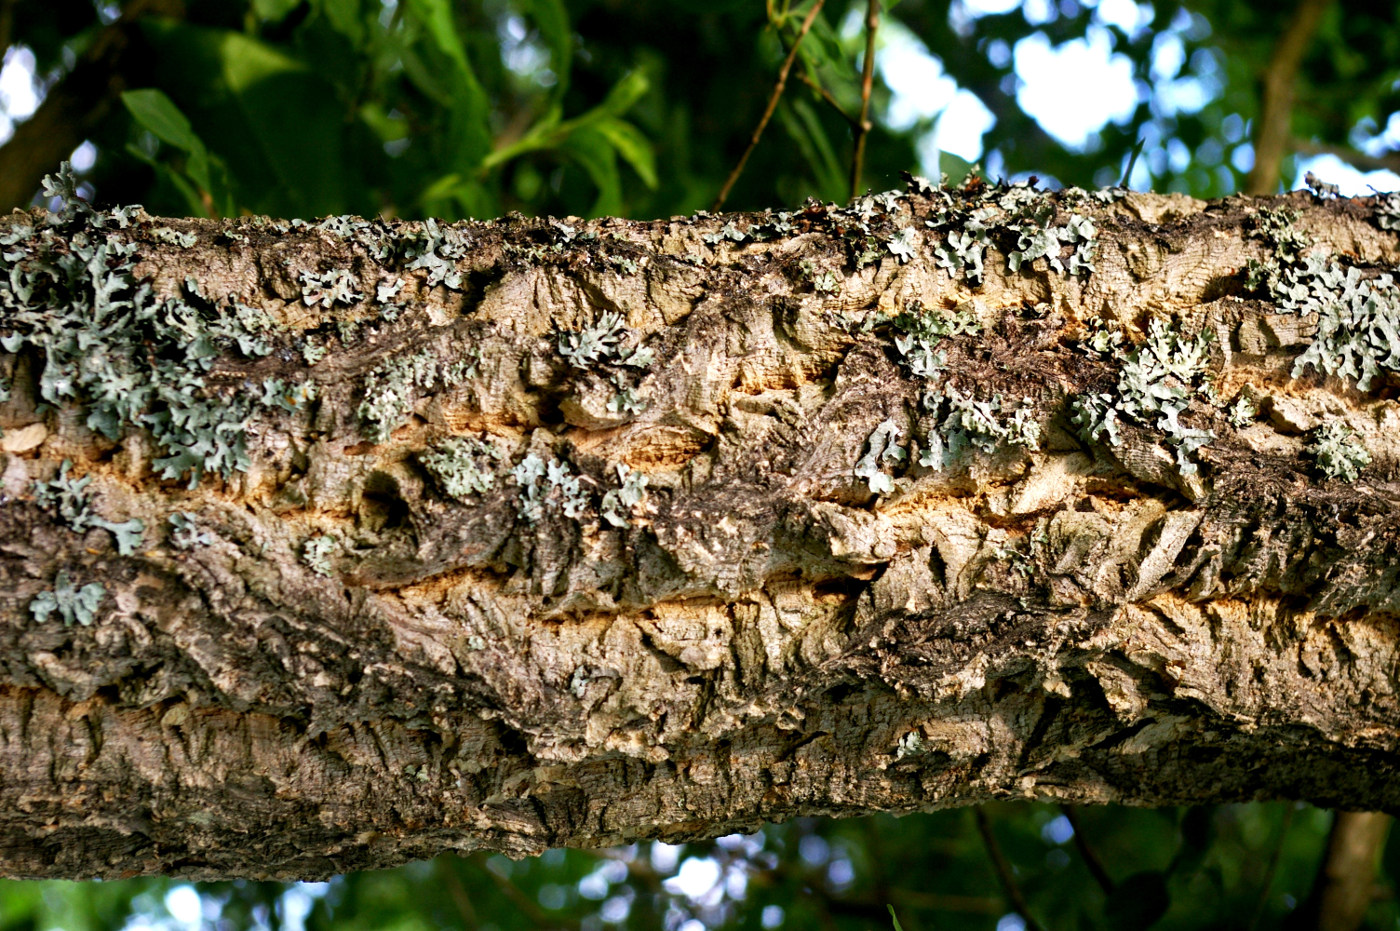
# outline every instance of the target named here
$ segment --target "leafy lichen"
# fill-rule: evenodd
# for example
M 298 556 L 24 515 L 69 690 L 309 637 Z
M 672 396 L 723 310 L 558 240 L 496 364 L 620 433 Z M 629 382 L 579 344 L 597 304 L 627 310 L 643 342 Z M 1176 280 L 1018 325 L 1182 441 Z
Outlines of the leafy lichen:
M 75 532 L 82 533 L 93 528 L 105 529 L 112 533 L 120 555 L 129 555 L 136 551 L 144 538 L 144 522 L 136 517 L 123 522 L 114 522 L 102 518 L 92 512 L 86 490 L 92 479 L 91 474 L 78 479 L 69 478 L 70 461 L 66 459 L 62 462 L 58 475 L 49 482 L 35 481 L 33 488 L 36 504 L 54 513 Z
M 606 492 L 601 503 L 601 513 L 603 518 L 614 527 L 624 527 L 629 525 L 632 517 L 645 500 L 648 480 L 646 475 L 634 471 L 624 464 L 617 464 L 616 471 L 619 487 Z
M 45 182 L 47 196 L 59 198 L 58 208 L 40 227 L 24 222 L 12 223 L 0 237 L 0 349 L 14 354 L 29 346 L 40 356 L 39 399 L 56 407 L 79 406 L 86 412 L 86 427 L 116 440 L 126 428 L 148 429 L 164 455 L 152 462 L 157 474 L 167 479 L 190 475 L 191 488 L 210 470 L 226 476 L 249 467 L 246 449 L 247 424 L 259 405 L 239 392 L 224 397 L 207 383 L 207 375 L 220 353 L 234 353 L 246 358 L 269 354 L 272 323 L 266 316 L 235 301 L 214 301 L 187 282 L 181 294 L 161 299 L 135 275 L 138 244 L 121 232 L 133 226 L 138 210 L 97 212 L 78 198 L 70 167 Z
M 41 592 L 30 602 L 29 609 L 36 622 L 44 623 L 56 610 L 66 626 L 76 623 L 89 627 L 95 620 L 96 612 L 106 593 L 104 585 L 94 582 L 78 587 L 70 580 L 66 572 L 60 571 L 56 577 L 54 589 Z
M 301 554 L 304 563 L 316 574 L 328 577 L 332 574 L 331 557 L 337 549 L 337 544 L 334 538 L 326 535 L 319 535 L 307 539 L 302 546 Z
M 488 491 L 496 486 L 496 466 L 505 459 L 506 453 L 493 442 L 468 436 L 447 438 L 420 456 L 420 460 L 445 493 L 459 499 Z
M 898 466 L 907 460 L 909 452 L 902 446 L 903 430 L 893 419 L 886 419 L 877 426 L 866 441 L 864 453 L 854 466 L 853 473 L 856 477 L 865 481 L 870 492 L 877 495 L 888 494 L 894 490 L 893 476 L 883 470 L 885 465 Z
M 1004 445 L 1031 449 L 1039 448 L 1040 430 L 1030 398 L 1024 399 L 1023 405 L 1005 416 L 1000 395 L 981 402 L 951 386 L 945 386 L 939 391 L 926 393 L 924 406 L 935 415 L 936 425 L 928 431 L 926 447 L 920 457 L 920 465 L 938 470 L 949 468 L 970 447 L 991 455 Z
M 1326 477 L 1352 482 L 1359 478 L 1361 470 L 1371 463 L 1371 455 L 1362 439 L 1352 430 L 1342 423 L 1334 421 L 1325 424 L 1317 430 L 1307 447 L 1307 452 L 1314 457 L 1318 467 Z

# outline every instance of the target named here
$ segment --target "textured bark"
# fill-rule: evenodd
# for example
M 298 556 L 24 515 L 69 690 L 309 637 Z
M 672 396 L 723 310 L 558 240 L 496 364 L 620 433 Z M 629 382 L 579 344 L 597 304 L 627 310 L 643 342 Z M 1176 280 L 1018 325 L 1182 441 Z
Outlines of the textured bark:
M 522 855 L 553 847 L 712 837 L 799 815 L 909 812 L 1011 797 L 1159 805 L 1274 798 L 1389 811 L 1400 808 L 1395 373 L 1387 368 L 1362 392 L 1354 379 L 1291 372 L 1317 321 L 1273 306 L 1244 283 L 1248 260 L 1274 261 L 1284 248 L 1260 231 L 1259 207 L 1292 207 L 1315 248 L 1369 271 L 1396 263 L 1396 234 L 1377 228 L 1370 200 L 1041 197 L 1056 220 L 1091 215 L 1098 229 L 1092 273 L 1064 275 L 1041 258 L 1009 271 L 1018 234 L 993 226 L 980 285 L 937 264 L 930 211 L 992 203 L 977 192 L 883 199 L 844 212 L 815 206 L 790 218 L 792 229 L 758 242 L 762 214 L 563 224 L 519 219 L 456 226 L 461 282 L 374 253 L 385 242 L 439 234 L 417 225 L 140 220 L 104 235 L 140 243 L 135 274 L 158 294 L 230 294 L 277 319 L 271 355 L 220 353 L 202 390 L 232 403 L 271 377 L 316 386 L 316 401 L 248 420 L 249 468 L 197 482 L 157 478 L 152 433 L 126 425 L 114 441 L 86 428 L 80 405 L 38 411 L 42 352 L 0 353 L 0 377 L 12 382 L 0 463 L 0 871 L 15 876 L 316 877 L 478 847 Z M 1069 420 L 1073 398 L 1115 390 L 1124 355 L 1086 349 L 1091 316 L 1119 322 L 1137 343 L 1155 318 L 1218 331 L 1209 364 L 1223 398 L 1249 385 L 1261 414 L 1235 425 L 1196 394 L 1180 421 L 1216 434 L 1184 467 L 1152 418 L 1122 421 L 1120 443 L 1087 440 Z M 1023 399 L 1039 442 L 965 451 L 944 468 L 918 464 L 932 425 L 928 392 Z M 123 557 L 107 528 L 74 525 L 34 490 L 67 459 L 103 520 L 143 519 L 143 545 Z M 452 435 L 488 438 L 503 454 L 485 491 L 450 494 L 424 452 Z M 879 315 L 898 312 L 981 325 L 941 340 L 942 371 L 917 376 Z M 392 366 L 414 357 L 477 363 L 470 377 L 422 377 L 382 433 L 363 414 Z M 1356 482 L 1324 477 L 1306 448 L 1308 431 L 1334 419 L 1351 424 L 1372 455 Z M 649 367 L 609 349 L 585 369 L 572 340 L 612 310 L 656 357 Z M 36 618 L 34 602 L 63 583 L 104 586 L 91 625 Z M 583 477 L 569 504 L 567 483 L 511 477 L 529 452 Z M 645 500 L 602 516 L 623 464 L 648 478 Z M 348 270 L 355 288 L 328 299 L 300 274 Z M 376 288 L 399 277 L 403 312 L 385 320 Z M 869 448 L 888 421 L 902 438 L 903 458 Z M 177 540 L 166 518 L 191 513 L 203 538 Z M 854 471 L 868 453 L 891 490 Z

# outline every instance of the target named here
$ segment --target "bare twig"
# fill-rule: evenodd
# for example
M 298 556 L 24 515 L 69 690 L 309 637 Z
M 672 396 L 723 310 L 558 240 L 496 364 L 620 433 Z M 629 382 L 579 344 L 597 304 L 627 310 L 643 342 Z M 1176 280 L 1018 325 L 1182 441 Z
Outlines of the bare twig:
M 1281 825 L 1261 882 L 1258 896 L 1249 921 L 1246 926 L 1246 931 L 1252 931 L 1257 925 L 1265 909 L 1284 845 L 1295 810 L 1292 805 L 1288 805 L 1285 809 Z
M 988 819 L 982 806 L 976 806 L 973 811 L 977 826 L 1000 883 L 1012 907 L 1022 917 L 1026 931 L 1042 931 L 1041 927 L 1031 916 L 1024 896 L 1015 881 L 1010 865 L 1004 856 L 994 836 Z
M 498 873 L 486 865 L 486 857 L 476 854 L 464 859 L 477 867 L 520 912 L 526 918 L 539 929 L 578 928 L 578 923 L 572 920 L 551 917 L 529 896 L 507 877 Z
M 462 919 L 465 928 L 471 931 L 478 928 L 480 924 L 474 907 L 457 871 L 457 864 L 463 862 L 458 858 L 439 857 L 435 863 L 435 871 L 444 881 L 451 897 Z
M 785 88 L 787 79 L 801 42 L 808 32 L 824 4 L 824 0 L 816 0 L 803 21 L 791 47 L 781 67 L 772 93 L 759 123 L 752 134 L 750 141 L 740 159 L 726 180 L 712 207 L 713 211 L 719 211 L 742 172 L 752 152 L 758 143 L 775 110 Z
M 851 199 L 859 196 L 867 137 L 872 127 L 869 117 L 869 109 L 873 80 L 876 35 L 879 24 L 879 0 L 868 0 L 866 20 L 866 46 L 863 64 L 861 92 L 861 105 L 859 119 L 855 126 L 855 137 L 851 171 Z
M 1292 17 L 1277 43 L 1263 76 L 1260 105 L 1254 140 L 1254 165 L 1246 181 L 1246 193 L 1258 195 L 1275 194 L 1279 185 L 1281 165 L 1288 144 L 1296 78 L 1303 55 L 1315 32 L 1322 16 L 1333 0 L 1300 0 Z
M 1346 146 L 1328 144 L 1294 138 L 1291 143 L 1295 151 L 1307 155 L 1333 155 L 1359 169 L 1368 171 L 1385 170 L 1400 174 L 1400 152 L 1388 152 L 1374 156 Z
M 1325 852 L 1309 898 L 1298 912 L 1296 921 L 1288 927 L 1321 931 L 1353 931 L 1360 927 L 1375 896 L 1378 865 L 1393 819 L 1384 813 L 1339 812 L 1335 816 Z
M 858 119 L 847 113 L 840 103 L 806 68 L 804 63 L 803 69 L 799 74 L 799 79 L 810 88 L 830 107 L 854 128 L 858 123 Z
M 1090 874 L 1106 895 L 1111 895 L 1117 886 L 1108 875 L 1101 861 L 1088 843 L 1079 820 L 1077 808 L 1069 804 L 1059 806 L 1073 829 L 1073 840 L 1076 848 Z

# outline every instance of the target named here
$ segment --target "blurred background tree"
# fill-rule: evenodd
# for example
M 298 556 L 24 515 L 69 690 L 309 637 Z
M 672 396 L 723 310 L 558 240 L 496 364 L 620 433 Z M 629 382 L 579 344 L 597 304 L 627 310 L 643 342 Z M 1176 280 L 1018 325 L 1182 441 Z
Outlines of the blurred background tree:
M 664 217 L 714 206 L 756 209 L 898 186 L 901 170 L 961 177 L 975 160 L 993 177 L 1038 176 L 1043 183 L 1149 188 L 1209 197 L 1292 187 L 1308 167 L 1352 192 L 1400 187 L 1400 9 L 1374 0 L 1301 0 L 1279 4 L 1154 0 L 487 0 L 1 0 L 0 200 L 6 208 L 31 204 L 43 176 L 71 157 L 94 201 L 145 204 L 153 214 L 485 218 L 507 213 Z M 804 820 L 698 845 L 641 844 L 604 852 L 557 851 L 516 864 L 497 856 L 454 857 L 309 885 L 236 882 L 194 885 L 155 877 L 110 884 L 0 882 L 0 929 L 522 929 L 891 928 L 890 906 L 904 928 L 1315 928 L 1319 907 L 1345 927 L 1400 928 L 1400 841 L 1385 843 L 1389 822 L 1276 802 L 1186 810 L 1077 809 L 1010 803 L 967 810 L 839 822 Z M 1346 885 L 1326 878 L 1343 863 L 1356 917 L 1315 903 Z

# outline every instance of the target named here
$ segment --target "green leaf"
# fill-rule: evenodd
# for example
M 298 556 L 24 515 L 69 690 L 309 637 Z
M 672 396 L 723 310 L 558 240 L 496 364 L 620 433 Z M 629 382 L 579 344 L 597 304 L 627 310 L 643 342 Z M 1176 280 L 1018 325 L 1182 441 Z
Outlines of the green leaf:
M 206 147 L 194 132 L 190 122 L 163 91 L 153 88 L 123 92 L 122 102 L 138 123 L 162 141 L 188 153 L 184 171 L 199 189 L 212 194 L 214 186 L 211 179 L 210 160 Z M 196 213 L 202 215 L 207 212 L 201 199 Z
M 346 37 L 357 48 L 363 44 L 365 31 L 363 14 L 361 8 L 361 0 L 319 0 L 319 5 L 324 15 L 335 31 Z
M 1119 928 L 1147 929 L 1162 917 L 1170 905 L 1170 899 L 1165 874 L 1155 871 L 1144 871 L 1131 876 L 1115 888 L 1105 905 L 1105 920 L 1108 927 Z
M 164 92 L 155 88 L 148 88 L 123 92 L 121 96 L 123 104 L 141 126 L 151 132 L 161 141 L 187 152 L 204 149 L 203 144 L 194 132 L 190 122 Z
M 617 152 L 633 169 L 649 188 L 656 189 L 659 183 L 656 171 L 654 151 L 652 145 L 636 126 L 622 119 L 611 118 L 600 120 L 594 127 L 607 138 Z
M 252 8 L 255 15 L 263 21 L 274 24 L 279 22 L 300 4 L 302 0 L 252 0 Z
M 524 9 L 538 27 L 541 37 L 551 54 L 551 70 L 556 74 L 556 83 L 551 94 L 555 100 L 561 99 L 568 86 L 572 59 L 573 34 L 563 0 L 525 0 Z
M 642 69 L 635 69 L 627 74 L 611 89 L 602 103 L 579 119 L 585 119 L 589 116 L 600 117 L 617 117 L 622 115 L 646 93 L 650 86 L 650 80 Z
M 902 927 L 894 910 L 892 905 L 887 905 L 893 924 L 894 931 L 903 931 Z
M 470 63 L 466 48 L 458 31 L 450 0 L 406 0 L 406 10 L 425 28 L 437 51 L 445 57 L 452 66 L 451 112 L 449 122 L 449 148 L 455 155 L 454 164 L 462 169 L 476 169 L 491 150 L 490 103 Z
M 566 154 L 586 171 L 600 192 L 590 212 L 595 216 L 606 215 L 618 212 L 621 206 L 621 188 L 615 151 L 608 137 L 594 127 L 586 126 L 574 131 L 560 148 Z

